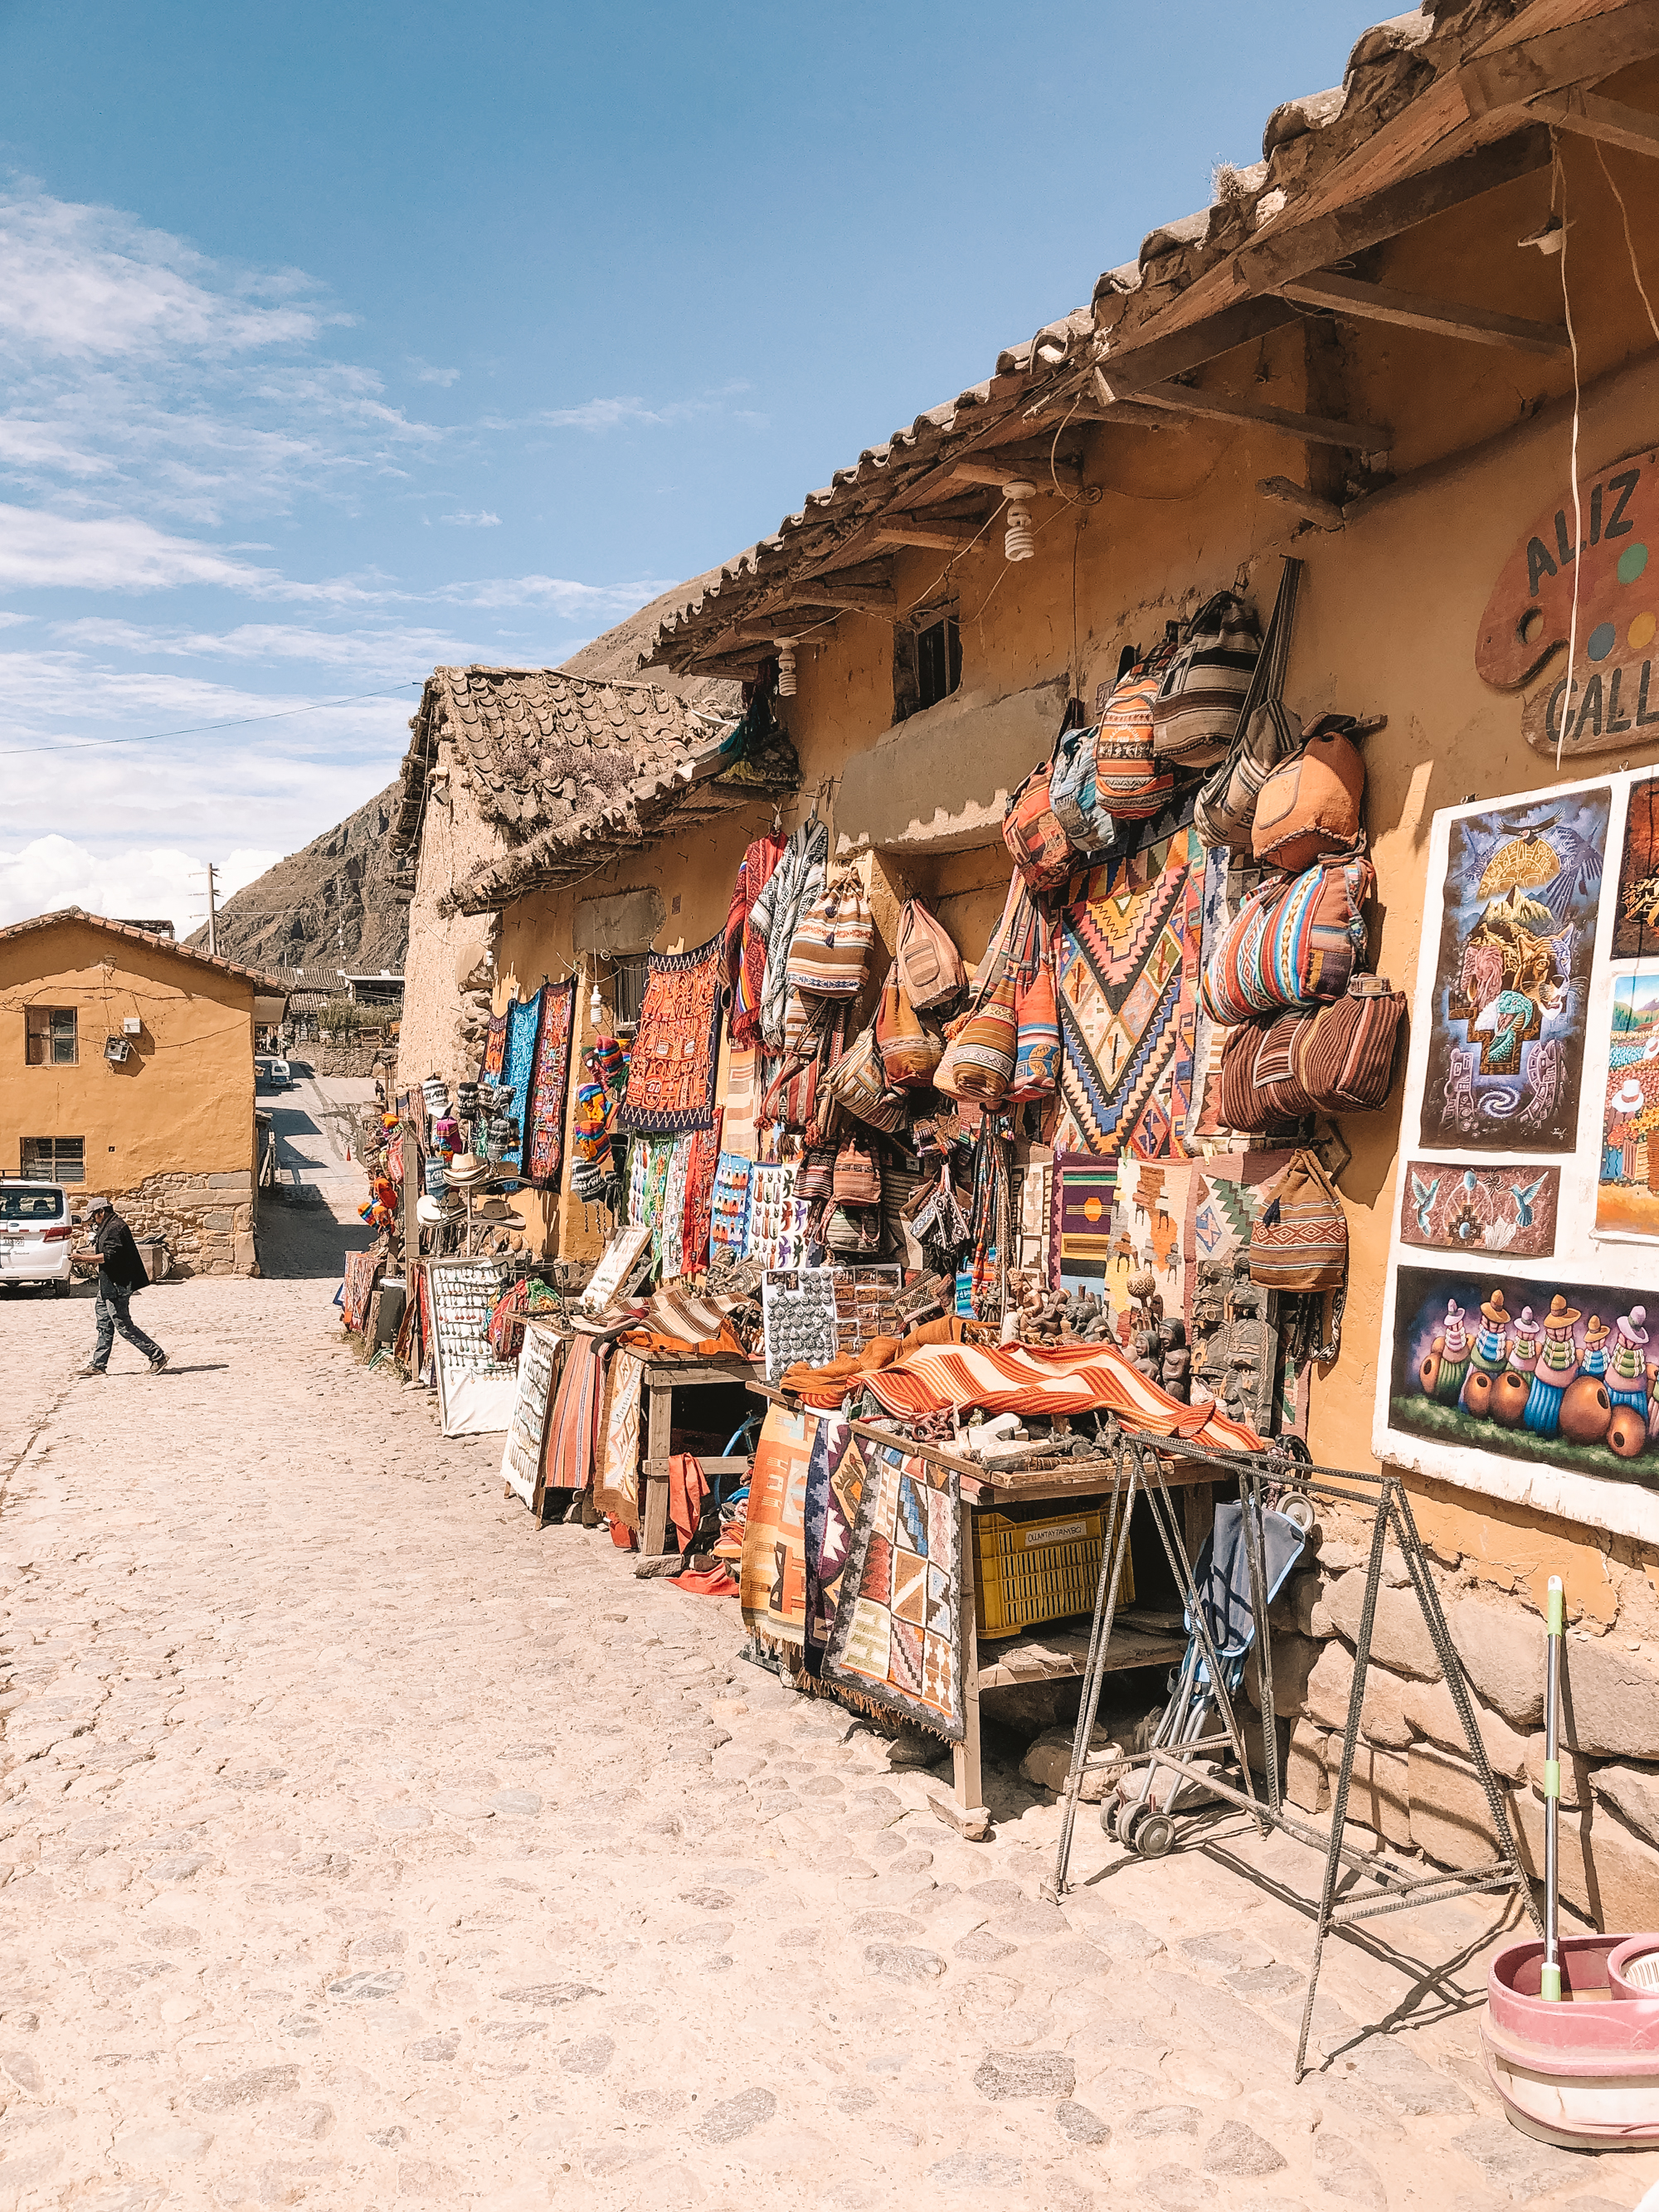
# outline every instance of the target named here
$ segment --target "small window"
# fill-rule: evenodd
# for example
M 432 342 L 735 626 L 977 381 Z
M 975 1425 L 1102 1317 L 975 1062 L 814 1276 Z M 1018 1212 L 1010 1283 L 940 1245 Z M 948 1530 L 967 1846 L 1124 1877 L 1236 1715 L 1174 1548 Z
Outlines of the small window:
M 613 955 L 611 962 L 614 1019 L 619 1026 L 637 1026 L 642 1009 L 648 975 L 648 952 L 642 951 Z
M 78 1137 L 25 1137 L 22 1141 L 21 1169 L 24 1175 L 66 1184 L 80 1184 L 85 1181 L 85 1140 Z
M 78 1062 L 77 1015 L 76 1009 L 30 1006 L 27 1011 L 27 1059 L 28 1065 L 75 1065 Z
M 939 603 L 915 611 L 895 628 L 893 658 L 894 720 L 896 723 L 944 700 L 960 686 L 963 665 L 960 629 L 954 602 Z

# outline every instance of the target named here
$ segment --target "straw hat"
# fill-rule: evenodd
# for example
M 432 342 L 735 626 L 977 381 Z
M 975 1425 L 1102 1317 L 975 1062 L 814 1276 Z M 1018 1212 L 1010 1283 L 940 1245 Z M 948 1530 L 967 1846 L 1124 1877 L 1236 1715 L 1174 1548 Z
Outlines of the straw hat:
M 1567 1307 L 1565 1297 L 1558 1293 L 1553 1297 L 1549 1310 L 1544 1318 L 1544 1326 L 1547 1330 L 1553 1331 L 1571 1327 L 1576 1324 L 1581 1317 L 1579 1311 Z
M 494 1195 L 483 1199 L 474 1206 L 474 1218 L 489 1221 L 512 1221 L 516 1218 L 504 1198 Z
M 447 1206 L 434 1197 L 423 1195 L 416 1200 L 416 1216 L 417 1223 L 425 1227 L 436 1227 L 455 1218 L 455 1207 Z
M 1611 1333 L 1598 1315 L 1591 1314 L 1587 1324 L 1584 1340 L 1586 1349 L 1592 1349 L 1606 1340 Z
M 1505 1310 L 1504 1294 L 1500 1289 L 1494 1291 L 1490 1300 L 1482 1304 L 1480 1312 L 1486 1321 L 1495 1328 L 1507 1326 L 1512 1318 Z
M 457 1153 L 450 1162 L 446 1171 L 446 1179 L 452 1187 L 464 1188 L 488 1181 L 491 1172 L 490 1164 L 474 1153 Z

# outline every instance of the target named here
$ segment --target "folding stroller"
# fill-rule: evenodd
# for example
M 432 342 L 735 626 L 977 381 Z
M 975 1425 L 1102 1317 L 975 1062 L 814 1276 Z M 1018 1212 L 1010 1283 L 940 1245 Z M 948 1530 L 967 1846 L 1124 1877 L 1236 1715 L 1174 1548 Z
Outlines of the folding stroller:
M 1174 1840 L 1173 1814 L 1182 1798 L 1194 1808 L 1215 1799 L 1205 1790 L 1205 1767 L 1218 1728 L 1242 1753 L 1232 1716 L 1255 1634 L 1243 1503 L 1236 1500 L 1218 1505 L 1212 1531 L 1200 1551 L 1194 1571 L 1194 1586 L 1221 1678 L 1220 1698 L 1189 1602 L 1183 1614 L 1189 1638 L 1182 1661 L 1169 1677 L 1170 1696 L 1148 1748 L 1179 1756 L 1190 1747 L 1194 1762 L 1178 1772 L 1150 1759 L 1142 1771 L 1125 1776 L 1102 1808 L 1102 1825 L 1107 1833 L 1146 1858 L 1162 1856 Z M 1285 1511 L 1268 1510 L 1261 1516 L 1261 1567 L 1267 1603 L 1272 1601 L 1301 1556 L 1313 1511 L 1305 1498 L 1288 1498 Z

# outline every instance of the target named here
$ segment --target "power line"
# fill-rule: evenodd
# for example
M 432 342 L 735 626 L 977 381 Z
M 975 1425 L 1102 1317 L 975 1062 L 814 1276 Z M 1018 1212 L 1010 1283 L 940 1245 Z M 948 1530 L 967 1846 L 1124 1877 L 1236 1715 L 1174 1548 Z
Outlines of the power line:
M 293 717 L 363 700 L 397 696 L 403 689 L 422 688 L 424 679 L 409 679 L 392 688 L 311 704 L 265 715 L 240 718 L 163 732 L 0 750 L 0 758 L 16 758 L 40 753 L 56 753 L 119 744 L 161 741 L 192 734 L 199 734 Z

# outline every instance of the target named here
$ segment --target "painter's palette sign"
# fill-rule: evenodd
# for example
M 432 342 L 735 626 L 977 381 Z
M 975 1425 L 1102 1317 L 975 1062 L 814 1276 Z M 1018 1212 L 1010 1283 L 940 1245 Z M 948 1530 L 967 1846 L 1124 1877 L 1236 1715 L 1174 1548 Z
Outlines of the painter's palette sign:
M 1522 1257 L 1546 1257 L 1554 1253 L 1560 1170 L 1533 1164 L 1502 1168 L 1479 1168 L 1413 1158 L 1404 1167 L 1399 1231 L 1401 1243 L 1426 1249 L 1482 1254 L 1503 1252 Z
M 1592 752 L 1659 740 L 1644 733 L 1659 731 L 1659 682 L 1655 681 L 1656 639 L 1659 617 L 1659 448 L 1619 460 L 1580 481 L 1576 512 L 1571 489 L 1557 495 L 1515 548 L 1498 578 L 1480 622 L 1475 652 L 1476 672 L 1499 689 L 1519 689 L 1570 639 L 1577 586 L 1577 641 L 1571 688 L 1564 665 L 1554 685 L 1528 703 L 1522 732 L 1535 749 L 1565 754 Z

